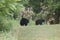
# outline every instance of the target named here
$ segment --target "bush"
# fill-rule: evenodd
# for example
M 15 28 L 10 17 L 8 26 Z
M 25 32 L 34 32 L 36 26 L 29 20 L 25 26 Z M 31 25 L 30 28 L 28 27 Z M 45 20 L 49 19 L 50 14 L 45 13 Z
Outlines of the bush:
M 12 28 L 12 23 L 6 19 L 2 17 L 0 17 L 0 32 L 3 31 L 3 32 L 8 31 Z

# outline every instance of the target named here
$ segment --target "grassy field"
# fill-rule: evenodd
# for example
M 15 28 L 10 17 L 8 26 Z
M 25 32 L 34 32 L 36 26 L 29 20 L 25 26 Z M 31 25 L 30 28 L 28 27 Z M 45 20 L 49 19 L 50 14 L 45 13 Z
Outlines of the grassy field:
M 0 33 L 0 40 L 60 40 L 60 25 L 59 24 L 57 25 L 37 25 L 39 26 L 34 25 L 22 26 L 18 26 L 18 25 L 12 28 L 14 29 L 12 30 L 8 33 Z
M 18 40 L 60 40 L 60 25 L 42 25 L 40 26 L 33 26 L 21 27 L 20 32 L 20 34 L 18 34 Z

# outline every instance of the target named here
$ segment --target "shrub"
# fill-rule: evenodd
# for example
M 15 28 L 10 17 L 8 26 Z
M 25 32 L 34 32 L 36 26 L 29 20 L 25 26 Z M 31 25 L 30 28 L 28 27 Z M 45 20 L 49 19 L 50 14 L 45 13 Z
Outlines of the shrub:
M 9 31 L 12 27 L 12 23 L 8 20 L 2 17 L 0 17 L 0 31 L 4 31 L 2 32 Z

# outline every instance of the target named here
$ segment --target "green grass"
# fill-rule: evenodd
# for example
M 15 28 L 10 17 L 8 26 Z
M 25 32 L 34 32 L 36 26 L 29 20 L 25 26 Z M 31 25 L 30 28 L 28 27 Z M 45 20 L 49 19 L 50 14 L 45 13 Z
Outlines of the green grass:
M 19 26 L 18 22 L 15 21 L 13 25 L 14 26 L 13 29 L 14 30 L 12 30 L 8 33 L 0 33 L 0 40 L 60 40 L 60 24 L 52 25 L 37 25 L 39 26 L 34 25 L 34 23 L 31 24 L 31 21 L 28 26 Z
M 19 37 L 18 35 L 19 40 L 60 40 L 60 25 L 40 25 L 42 26 L 38 25 L 40 26 L 33 26 L 21 27 Z
M 16 28 L 18 27 L 19 24 L 18 23 L 16 20 L 10 20 L 9 22 L 11 22 L 11 23 L 13 27 L 11 27 L 11 30 L 9 30 L 9 32 L 3 32 L 3 31 L 0 32 L 0 40 L 17 40 L 17 38 L 16 39 L 14 34 L 16 33 L 14 32 L 15 29 Z M 8 21 L 7 21 L 8 22 Z M 14 32 L 14 33 L 13 33 Z

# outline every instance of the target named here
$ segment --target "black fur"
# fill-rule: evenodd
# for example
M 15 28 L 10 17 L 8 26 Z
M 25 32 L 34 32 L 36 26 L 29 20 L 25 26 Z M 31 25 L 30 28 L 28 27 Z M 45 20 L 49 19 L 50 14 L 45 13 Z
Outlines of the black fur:
M 43 21 L 44 22 L 46 21 L 43 19 L 39 19 L 37 20 L 36 20 L 35 24 L 38 25 L 42 25 Z
M 23 17 L 20 21 L 20 25 L 23 26 L 25 25 L 26 27 L 28 25 L 29 21 L 28 19 L 24 18 Z

